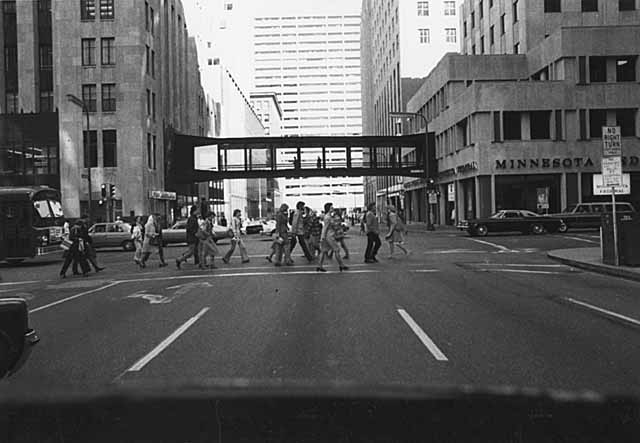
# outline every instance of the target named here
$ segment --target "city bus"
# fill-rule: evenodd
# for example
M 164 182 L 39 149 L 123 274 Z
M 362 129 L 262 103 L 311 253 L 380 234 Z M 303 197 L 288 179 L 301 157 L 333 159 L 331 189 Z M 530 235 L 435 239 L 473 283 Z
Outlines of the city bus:
M 45 186 L 25 186 L 21 187 L 0 187 L 0 261 L 4 260 L 13 264 L 26 260 L 45 256 L 52 257 L 61 257 L 63 251 L 61 247 L 64 220 L 59 191 Z

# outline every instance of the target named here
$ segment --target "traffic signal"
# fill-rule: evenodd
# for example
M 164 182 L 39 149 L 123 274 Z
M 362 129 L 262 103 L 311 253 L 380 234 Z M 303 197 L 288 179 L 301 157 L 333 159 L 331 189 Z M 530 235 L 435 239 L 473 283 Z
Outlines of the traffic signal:
M 101 206 L 103 205 L 105 201 L 104 199 L 100 199 L 98 202 L 98 205 Z
M 107 186 L 106 184 L 102 184 L 101 187 L 101 198 L 104 199 L 107 197 Z
M 116 186 L 112 184 L 110 184 L 109 187 L 110 187 L 109 191 L 109 195 L 111 199 L 115 199 L 117 190 Z

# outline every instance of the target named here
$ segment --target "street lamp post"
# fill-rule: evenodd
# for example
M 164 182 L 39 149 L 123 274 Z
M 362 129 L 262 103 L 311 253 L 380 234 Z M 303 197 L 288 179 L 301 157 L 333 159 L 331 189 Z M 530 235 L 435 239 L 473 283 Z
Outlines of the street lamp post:
M 68 101 L 80 107 L 86 116 L 86 120 L 87 130 L 86 139 L 83 144 L 84 149 L 83 152 L 83 156 L 89 154 L 90 142 L 90 123 L 89 112 L 88 107 L 84 101 L 72 94 L 66 94 Z M 89 158 L 87 162 L 88 197 L 88 213 L 89 221 L 91 224 L 92 218 L 92 192 L 91 169 L 91 159 Z
M 424 175 L 428 183 L 433 179 L 428 176 L 429 172 L 427 166 L 428 154 L 428 122 L 425 116 L 419 113 L 405 112 L 393 111 L 389 113 L 389 118 L 409 118 L 418 117 L 422 119 L 424 123 L 425 129 L 425 140 L 424 163 L 423 165 L 425 169 Z M 436 230 L 432 222 L 432 213 L 431 202 L 430 204 L 427 196 L 427 230 L 432 231 Z M 427 189 L 428 193 L 431 189 Z

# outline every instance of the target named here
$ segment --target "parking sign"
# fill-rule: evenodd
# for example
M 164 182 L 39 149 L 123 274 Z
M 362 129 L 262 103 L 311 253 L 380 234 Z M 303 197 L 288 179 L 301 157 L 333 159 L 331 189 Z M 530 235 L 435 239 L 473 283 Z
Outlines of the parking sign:
M 619 157 L 602 158 L 602 173 L 603 185 L 609 187 L 622 186 L 622 166 L 621 157 L 617 156 Z

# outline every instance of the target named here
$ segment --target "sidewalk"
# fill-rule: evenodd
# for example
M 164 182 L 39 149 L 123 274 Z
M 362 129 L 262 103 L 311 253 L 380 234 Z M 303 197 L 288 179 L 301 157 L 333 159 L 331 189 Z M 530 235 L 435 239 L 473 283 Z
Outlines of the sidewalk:
M 620 277 L 633 280 L 640 281 L 640 267 L 619 266 L 619 267 L 603 264 L 601 260 L 601 252 L 599 247 L 593 248 L 585 248 L 565 249 L 549 251 L 547 255 L 551 258 L 568 265 L 584 269 L 598 273 Z

